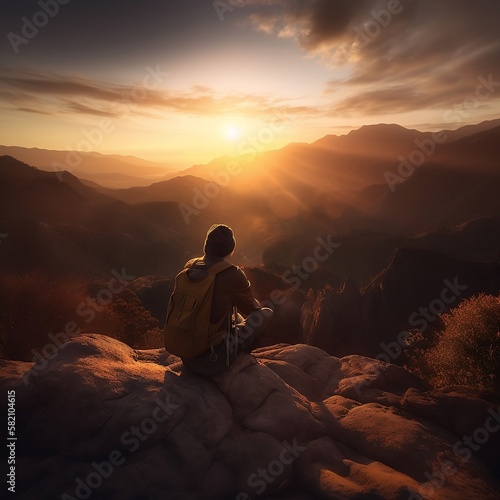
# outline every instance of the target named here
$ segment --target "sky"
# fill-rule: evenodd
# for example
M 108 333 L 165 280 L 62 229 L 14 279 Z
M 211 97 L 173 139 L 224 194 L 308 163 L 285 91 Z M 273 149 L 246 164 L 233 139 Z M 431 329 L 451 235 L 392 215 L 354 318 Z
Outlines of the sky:
M 291 142 L 311 142 L 329 134 L 340 135 L 366 124 L 393 123 L 422 130 L 454 129 L 467 124 L 500 117 L 500 2 L 494 0 L 33 0 L 2 0 L 0 22 L 0 144 L 58 150 L 97 151 L 103 153 L 130 154 L 176 167 L 186 167 L 224 155 L 233 155 L 253 149 L 260 151 L 279 148 Z

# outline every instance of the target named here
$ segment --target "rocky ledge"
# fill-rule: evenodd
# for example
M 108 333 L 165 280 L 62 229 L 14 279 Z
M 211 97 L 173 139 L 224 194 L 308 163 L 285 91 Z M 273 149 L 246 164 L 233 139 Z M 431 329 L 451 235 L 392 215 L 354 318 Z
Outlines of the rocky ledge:
M 19 499 L 44 499 L 218 499 L 280 498 L 287 499 L 418 499 L 499 499 L 500 489 L 494 478 L 499 461 L 500 408 L 459 388 L 430 390 L 401 368 L 362 356 L 335 358 L 312 346 L 282 344 L 257 350 L 254 356 L 242 355 L 226 373 L 210 380 L 186 372 L 178 359 L 162 350 L 135 351 L 122 343 L 102 335 L 88 334 L 76 337 L 36 364 L 1 360 L 1 389 L 14 395 L 16 412 L 15 487 Z

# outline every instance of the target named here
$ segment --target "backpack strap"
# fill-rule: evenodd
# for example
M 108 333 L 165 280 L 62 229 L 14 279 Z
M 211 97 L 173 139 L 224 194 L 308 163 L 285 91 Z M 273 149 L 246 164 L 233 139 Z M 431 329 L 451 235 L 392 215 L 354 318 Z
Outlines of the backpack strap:
M 236 332 L 237 308 L 235 305 L 233 305 L 230 312 L 229 316 L 228 325 L 228 333 L 226 339 L 226 366 L 229 367 L 230 363 L 230 342 L 232 345 L 231 349 L 234 349 L 234 354 L 236 358 L 238 351 L 238 340 Z M 234 325 L 233 322 L 233 316 L 234 318 Z
M 192 260 L 188 261 L 184 267 L 184 269 L 190 269 L 194 267 L 202 258 L 196 258 L 194 259 L 190 259 Z
M 207 271 L 209 273 L 213 274 L 217 274 L 222 271 L 233 266 L 233 265 L 226 261 L 222 260 L 222 261 L 217 262 L 210 267 Z M 199 262 L 203 260 L 203 258 L 197 258 L 190 261 L 189 261 L 186 265 L 184 269 L 193 269 Z
M 210 267 L 207 271 L 208 273 L 213 274 L 217 274 L 233 266 L 233 265 L 223 260 L 216 263 Z

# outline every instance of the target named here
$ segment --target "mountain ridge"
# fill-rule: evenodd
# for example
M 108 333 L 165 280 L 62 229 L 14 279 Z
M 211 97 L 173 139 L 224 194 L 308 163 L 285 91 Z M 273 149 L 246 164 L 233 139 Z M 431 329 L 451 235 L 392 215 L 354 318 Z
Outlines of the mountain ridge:
M 108 188 L 127 188 L 137 186 L 146 186 L 156 181 L 167 180 L 178 175 L 187 175 L 215 167 L 226 166 L 231 161 L 245 162 L 245 157 L 233 157 L 227 156 L 216 158 L 205 164 L 194 165 L 184 170 L 178 170 L 166 167 L 159 163 L 129 155 L 119 155 L 115 154 L 107 155 L 98 152 L 80 153 L 75 151 L 49 150 L 38 148 L 25 148 L 14 146 L 0 146 L 0 154 L 6 154 L 39 168 L 53 170 L 50 166 L 54 161 L 61 165 L 66 165 L 66 157 L 70 152 L 80 158 L 80 164 L 72 170 L 76 176 L 95 182 L 101 181 Z M 263 154 L 281 152 L 285 153 L 291 148 L 320 147 L 329 142 L 334 142 L 344 147 L 362 137 L 376 144 L 379 139 L 389 143 L 397 142 L 397 139 L 390 139 L 390 134 L 408 138 L 407 146 L 416 138 L 431 137 L 437 132 L 422 132 L 416 129 L 409 129 L 397 124 L 378 124 L 362 126 L 343 135 L 327 135 L 311 143 L 291 143 L 279 150 L 269 151 Z M 500 126 L 500 119 L 465 126 L 454 130 L 445 130 L 441 132 L 448 136 L 447 142 L 452 142 Z M 137 175 L 137 168 L 141 168 L 141 175 Z
M 75 175 L 82 178 L 90 177 L 90 180 L 102 180 L 106 174 L 111 177 L 109 186 L 121 186 L 124 182 L 128 184 L 137 182 L 145 184 L 149 182 L 147 177 L 159 178 L 172 169 L 167 168 L 162 165 L 135 157 L 129 157 L 121 155 L 106 155 L 95 152 L 86 153 L 75 151 L 59 151 L 36 148 L 25 148 L 13 146 L 0 146 L 0 155 L 7 155 L 46 171 L 70 171 Z M 118 174 L 116 180 L 111 176 Z

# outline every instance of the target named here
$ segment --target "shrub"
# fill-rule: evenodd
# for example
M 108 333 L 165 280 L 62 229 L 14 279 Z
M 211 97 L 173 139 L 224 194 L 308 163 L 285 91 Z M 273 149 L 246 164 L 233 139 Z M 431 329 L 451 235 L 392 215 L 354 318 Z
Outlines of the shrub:
M 42 272 L 34 272 L 26 275 L 0 274 L 0 357 L 13 360 L 32 361 L 34 356 L 33 349 L 39 350 L 54 341 L 48 335 L 65 331 L 68 323 L 77 323 L 77 331 L 98 333 L 115 338 L 133 347 L 142 349 L 163 347 L 162 333 L 159 329 L 159 321 L 144 308 L 136 294 L 129 289 L 125 289 L 114 296 L 110 304 L 98 308 L 88 320 L 78 314 L 78 306 L 84 304 L 100 290 L 105 287 L 105 283 L 86 284 L 73 278 L 51 279 Z
M 148 340 L 152 341 L 155 336 L 147 332 L 149 332 L 159 328 L 159 321 L 151 315 L 150 311 L 146 310 L 135 293 L 131 290 L 125 289 L 117 295 L 115 300 L 105 309 L 106 313 L 115 319 L 117 325 L 115 329 L 112 328 L 104 331 L 107 335 L 112 336 L 134 348 L 140 348 L 144 349 L 156 347 L 163 347 L 163 344 L 158 346 L 156 341 L 152 345 Z
M 467 386 L 481 392 L 491 392 L 500 393 L 500 302 L 499 298 L 482 294 L 481 295 L 465 300 L 456 308 L 441 317 L 445 325 L 442 331 L 437 334 L 434 345 L 426 348 L 421 335 L 417 333 L 410 339 L 410 347 L 412 362 L 409 369 L 426 378 L 435 387 L 454 385 Z
M 0 275 L 0 324 L 1 354 L 3 358 L 29 361 L 33 359 L 32 349 L 37 349 L 50 342 L 49 333 L 56 333 L 64 330 L 67 323 L 75 320 L 77 306 L 87 298 L 82 283 L 70 278 L 53 280 L 48 278 L 43 272 L 34 272 L 26 275 L 6 274 Z

